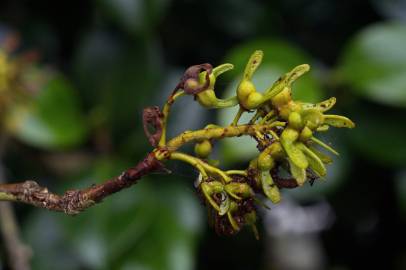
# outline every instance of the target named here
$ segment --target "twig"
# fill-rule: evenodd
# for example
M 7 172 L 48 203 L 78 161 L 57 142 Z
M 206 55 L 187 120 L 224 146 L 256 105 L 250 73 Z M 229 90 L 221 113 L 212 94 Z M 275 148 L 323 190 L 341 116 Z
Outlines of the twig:
M 54 211 L 63 212 L 69 215 L 75 215 L 101 201 L 110 195 L 135 184 L 137 180 L 151 172 L 164 169 L 164 167 L 160 160 L 171 159 L 172 153 L 183 145 L 192 141 L 204 139 L 222 139 L 228 137 L 235 137 L 245 135 L 251 135 L 258 131 L 266 133 L 276 126 L 284 126 L 283 122 L 274 122 L 270 124 L 258 125 L 247 125 L 210 128 L 194 131 L 184 132 L 172 139 L 163 147 L 159 147 L 147 155 L 145 159 L 134 167 L 125 171 L 119 176 L 101 184 L 82 189 L 68 190 L 62 195 L 49 192 L 48 188 L 42 187 L 36 182 L 32 180 L 28 180 L 18 183 L 0 184 L 0 201 L 4 201 L 21 202 Z
M 39 185 L 35 181 L 29 180 L 21 183 L 5 184 L 0 184 L 0 201 L 10 201 L 27 203 L 37 207 L 44 208 L 49 210 L 63 212 L 69 215 L 75 215 L 101 201 L 106 197 L 136 183 L 138 179 L 154 171 L 163 169 L 162 163 L 156 159 L 154 154 L 150 152 L 144 160 L 133 167 L 125 171 L 119 176 L 101 184 L 92 186 L 85 189 L 71 190 L 66 191 L 62 196 L 48 191 L 48 189 Z

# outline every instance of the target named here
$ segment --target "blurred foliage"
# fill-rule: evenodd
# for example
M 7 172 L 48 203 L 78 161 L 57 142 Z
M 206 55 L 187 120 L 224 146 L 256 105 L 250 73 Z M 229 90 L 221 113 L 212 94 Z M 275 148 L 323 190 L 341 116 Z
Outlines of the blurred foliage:
M 79 108 L 79 98 L 66 80 L 60 76 L 55 76 L 55 78 L 50 79 L 33 99 L 22 104 L 15 104 L 8 113 L 6 121 L 11 133 L 21 140 L 33 146 L 49 149 L 59 149 L 76 146 L 82 143 L 86 137 L 87 128 L 84 116 Z
M 406 42 L 406 24 L 392 22 L 390 23 L 382 23 L 370 26 L 362 31 L 350 41 L 348 46 L 344 50 L 339 69 L 339 75 L 344 82 L 348 83 L 355 92 L 376 102 L 394 106 L 406 106 L 406 94 L 404 81 L 406 76 L 406 53 L 404 49 Z
M 328 168 L 330 177 L 324 181 L 294 192 L 284 193 L 304 204 L 326 199 L 334 210 L 336 220 L 332 227 L 319 235 L 325 250 L 327 269 L 361 269 L 365 268 L 406 269 L 405 209 L 406 127 L 406 0 L 341 1 L 337 0 L 210 1 L 176 0 L 101 0 L 80 2 L 30 1 L 0 2 L 0 42 L 5 45 L 9 34 L 19 37 L 19 45 L 6 50 L 10 61 L 22 59 L 25 53 L 34 50 L 40 57 L 18 66 L 13 91 L 0 92 L 1 131 L 11 136 L 3 160 L 10 181 L 33 177 L 56 191 L 85 186 L 106 179 L 138 161 L 149 149 L 141 128 L 141 109 L 148 105 L 160 105 L 176 84 L 183 70 L 192 64 L 230 62 L 236 69 L 218 83 L 219 96 L 228 97 L 234 90 L 247 58 L 254 49 L 262 49 L 265 55 L 264 61 L 253 80 L 261 90 L 275 80 L 277 75 L 302 63 L 310 63 L 313 70 L 293 86 L 294 97 L 306 101 L 317 101 L 328 96 L 336 96 L 338 100 L 334 113 L 344 112 L 356 122 L 357 128 L 350 132 L 334 130 L 328 139 L 342 155 Z M 204 233 L 206 221 L 193 190 L 194 171 L 171 164 L 174 175 L 152 175 L 131 189 L 111 197 L 101 204 L 74 218 L 21 206 L 16 208 L 26 241 L 33 247 L 35 269 L 277 269 L 274 258 L 270 258 L 263 246 L 278 245 L 263 232 L 259 242 L 243 234 L 234 239 L 219 239 L 210 231 Z M 221 111 L 218 115 L 202 113 L 187 97 L 171 120 L 171 130 L 181 130 L 203 126 L 208 122 L 230 123 L 230 110 Z M 254 148 L 241 138 L 223 142 L 215 151 L 230 165 L 248 160 Z M 0 252 L 0 269 L 7 269 L 5 254 Z M 11 100 L 6 111 L 3 99 Z
M 103 203 L 103 207 L 98 207 L 74 218 L 43 212 L 30 216 L 27 221 L 26 225 L 29 229 L 26 237 L 35 251 L 34 264 L 38 269 L 79 269 L 84 268 L 111 269 L 191 269 L 194 265 L 193 254 L 196 248 L 197 235 L 203 223 L 200 207 L 193 194 L 173 177 L 169 177 L 169 183 L 162 184 L 147 178 L 134 189 L 125 191 L 120 196 L 120 200 L 110 200 Z M 100 172 L 100 167 L 103 163 L 110 167 L 114 160 L 107 160 L 94 164 L 99 167 L 84 179 L 99 177 L 106 177 L 105 173 Z M 160 190 L 154 187 L 161 184 Z M 45 237 L 49 241 L 42 241 Z

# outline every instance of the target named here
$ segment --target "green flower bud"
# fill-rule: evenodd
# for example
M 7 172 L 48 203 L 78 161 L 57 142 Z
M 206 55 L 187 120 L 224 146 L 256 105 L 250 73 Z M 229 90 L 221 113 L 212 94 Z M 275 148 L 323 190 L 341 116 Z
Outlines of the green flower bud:
M 257 161 L 258 167 L 261 170 L 270 170 L 274 165 L 274 161 L 272 157 L 267 153 L 261 153 L 259 156 Z
M 237 98 L 240 104 L 244 109 L 249 110 L 254 109 L 261 104 L 263 98 L 262 94 L 258 93 L 254 85 L 251 81 L 247 80 L 243 80 L 240 84 L 237 89 Z
M 281 92 L 271 99 L 273 106 L 279 109 L 283 106 L 289 103 L 292 99 L 292 95 L 290 87 L 285 87 Z
M 235 183 L 237 182 L 226 184 L 224 188 L 227 193 L 232 197 L 238 200 L 240 200 L 244 198 L 248 198 L 253 196 L 254 194 L 253 190 L 251 188 L 248 184 L 244 183 Z
M 313 136 L 313 132 L 312 131 L 309 127 L 305 126 L 302 130 L 299 137 L 299 140 L 304 142 L 308 140 Z
M 310 128 L 311 130 L 315 130 L 316 129 L 323 124 L 324 120 L 324 118 L 323 114 L 319 111 L 315 109 L 308 109 L 310 110 L 305 110 L 302 114 L 303 121 L 305 125 L 306 126 Z
M 290 128 L 286 128 L 282 133 L 281 137 L 284 141 L 293 142 L 297 140 L 299 136 L 299 132 L 297 130 Z
M 257 107 L 263 103 L 263 96 L 262 94 L 257 92 L 254 92 L 249 95 L 245 105 L 246 109 L 250 109 L 249 110 L 257 108 Z
M 251 81 L 245 80 L 243 80 L 239 85 L 237 89 L 237 96 L 240 102 L 241 101 L 245 101 L 251 93 L 257 92 L 256 91 L 256 89 L 254 85 Z
M 209 84 L 206 90 L 200 92 L 196 94 L 196 98 L 200 105 L 206 108 L 225 108 L 232 107 L 238 104 L 238 100 L 235 96 L 227 99 L 221 99 L 216 96 L 214 89 L 215 83 L 218 76 L 227 71 L 233 68 L 233 64 L 223 64 L 211 70 L 213 71 L 209 76 Z M 203 85 L 206 81 L 207 71 L 199 73 L 199 81 L 200 81 L 199 85 Z
M 298 130 L 302 129 L 303 125 L 302 119 L 300 114 L 297 112 L 293 112 L 289 114 L 288 122 L 289 126 L 290 126 L 295 129 Z
M 200 142 L 195 144 L 195 146 L 194 150 L 196 154 L 199 158 L 206 158 L 211 154 L 212 150 L 212 145 L 210 141 L 208 140 L 204 140 Z

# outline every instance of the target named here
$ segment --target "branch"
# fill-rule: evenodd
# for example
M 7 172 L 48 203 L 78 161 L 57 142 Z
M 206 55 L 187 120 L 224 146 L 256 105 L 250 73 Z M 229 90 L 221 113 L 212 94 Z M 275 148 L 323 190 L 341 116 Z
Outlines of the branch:
M 220 139 L 232 137 L 238 137 L 244 135 L 255 135 L 257 131 L 265 134 L 269 133 L 273 129 L 278 126 L 285 126 L 285 123 L 277 121 L 270 124 L 256 125 L 244 125 L 221 127 L 207 128 L 199 130 L 193 131 L 186 131 L 167 142 L 167 148 L 171 151 L 175 151 L 183 145 L 187 143 L 192 141 L 196 141 L 208 139 Z
M 168 142 L 166 147 L 156 149 L 147 155 L 145 159 L 134 167 L 125 171 L 119 176 L 101 184 L 92 186 L 85 189 L 68 190 L 62 195 L 51 193 L 46 187 L 42 187 L 36 182 L 32 180 L 28 180 L 20 183 L 0 184 L 0 201 L 6 201 L 21 202 L 54 211 L 63 212 L 69 215 L 75 215 L 101 201 L 112 194 L 117 192 L 134 184 L 142 177 L 151 172 L 165 168 L 159 160 L 168 159 L 171 153 L 183 145 L 189 142 L 204 139 L 219 139 L 244 135 L 252 135 L 258 131 L 266 133 L 276 126 L 285 124 L 280 122 L 273 122 L 275 123 L 264 125 L 247 125 L 211 128 L 194 131 L 184 132 Z
M 20 183 L 6 184 L 0 184 L 0 201 L 8 201 L 21 202 L 42 208 L 54 211 L 63 212 L 69 215 L 75 215 L 101 201 L 105 198 L 123 189 L 131 186 L 135 184 L 137 180 L 150 173 L 158 170 L 163 169 L 163 164 L 155 158 L 154 153 L 149 153 L 146 158 L 135 166 L 125 171 L 117 177 L 98 185 L 94 185 L 85 189 L 71 190 L 66 191 L 63 195 L 60 195 L 49 192 L 47 188 L 39 186 L 35 181 L 29 180 Z

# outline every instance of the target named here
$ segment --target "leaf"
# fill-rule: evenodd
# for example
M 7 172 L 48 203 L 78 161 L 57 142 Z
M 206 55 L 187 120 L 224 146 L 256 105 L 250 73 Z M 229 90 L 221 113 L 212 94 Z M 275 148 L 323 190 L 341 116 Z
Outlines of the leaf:
M 27 104 L 19 104 L 13 107 L 6 117 L 6 124 L 11 133 L 24 142 L 31 145 L 47 149 L 63 149 L 77 145 L 83 142 L 86 137 L 87 130 L 84 116 L 80 109 L 79 98 L 68 81 L 61 76 L 56 76 L 49 80 L 45 86 L 31 102 Z
M 359 33 L 350 41 L 341 58 L 338 70 L 338 75 L 343 81 L 351 86 L 351 90 L 360 95 L 376 102 L 394 106 L 406 107 L 406 52 L 405 48 L 406 40 L 406 24 L 395 22 L 386 22 L 370 26 Z

